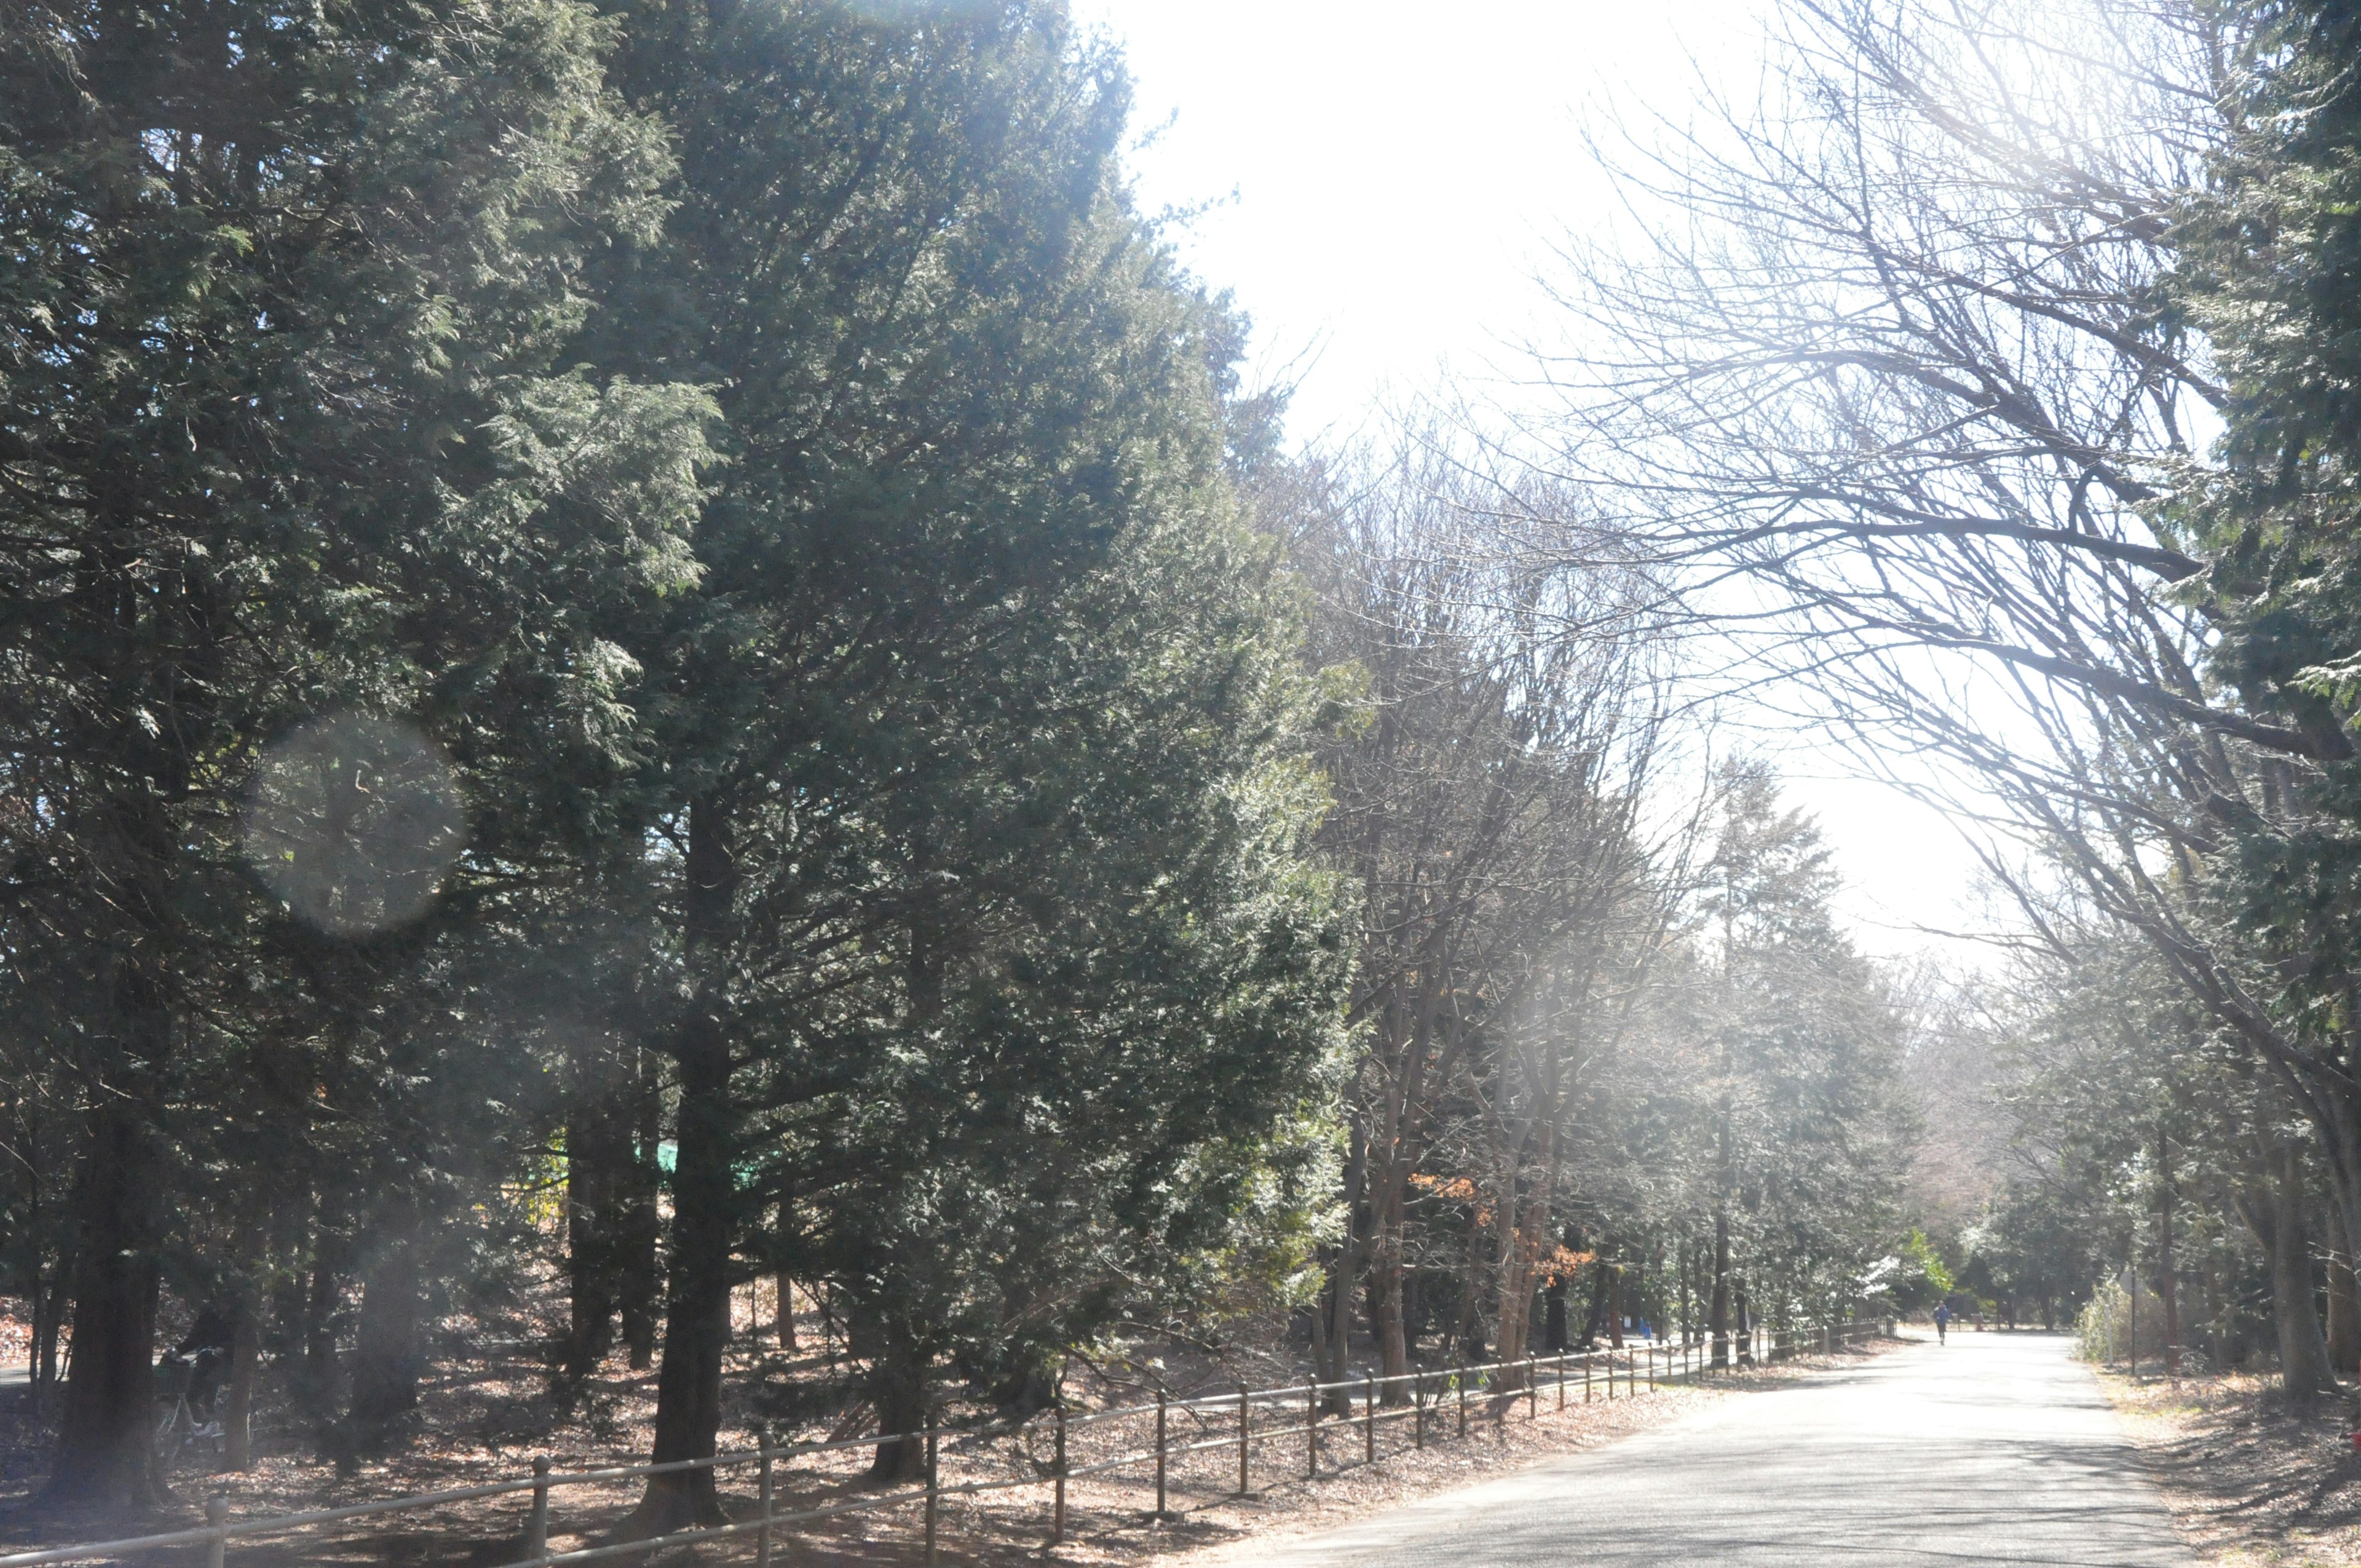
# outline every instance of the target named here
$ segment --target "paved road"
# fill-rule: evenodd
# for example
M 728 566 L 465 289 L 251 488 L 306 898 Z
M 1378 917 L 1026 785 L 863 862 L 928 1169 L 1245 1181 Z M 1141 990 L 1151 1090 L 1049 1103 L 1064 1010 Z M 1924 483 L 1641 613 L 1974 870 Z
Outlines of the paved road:
M 1930 1568 L 1934 1565 L 2033 1564 L 2093 1568 L 2190 1568 L 2197 1560 L 2182 1547 L 2095 1381 L 2068 1355 L 2064 1336 L 1965 1333 L 1802 1380 L 1795 1387 L 1724 1402 L 1676 1424 L 1279 1549 L 1264 1542 L 1254 1560 L 1283 1568 L 1449 1564 L 1453 1568 L 1672 1568 L 1708 1564 L 1766 1568 Z

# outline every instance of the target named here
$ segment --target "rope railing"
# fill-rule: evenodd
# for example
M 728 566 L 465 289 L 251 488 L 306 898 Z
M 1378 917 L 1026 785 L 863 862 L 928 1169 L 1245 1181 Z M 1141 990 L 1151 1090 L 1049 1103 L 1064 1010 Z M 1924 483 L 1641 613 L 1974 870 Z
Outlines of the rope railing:
M 531 1476 L 292 1514 L 232 1520 L 225 1493 L 206 1498 L 204 1526 L 0 1556 L 0 1568 L 47 1568 L 203 1545 L 209 1568 L 222 1568 L 230 1541 L 282 1535 L 340 1522 L 531 1494 L 512 1568 L 547 1568 L 701 1542 L 754 1536 L 757 1568 L 771 1568 L 774 1546 L 785 1533 L 849 1515 L 919 1506 L 926 1562 L 938 1563 L 941 1504 L 944 1499 L 1047 1487 L 1051 1502 L 1050 1544 L 1065 1539 L 1070 1483 L 1152 1464 L 1156 1519 L 1169 1518 L 1169 1470 L 1174 1457 L 1233 1449 L 1238 1461 L 1233 1498 L 1251 1493 L 1255 1448 L 1280 1438 L 1303 1439 L 1305 1478 L 1322 1475 L 1322 1438 L 1359 1428 L 1363 1464 L 1377 1461 L 1379 1425 L 1411 1421 L 1414 1449 L 1424 1449 L 1438 1412 L 1451 1404 L 1456 1438 L 1467 1436 L 1471 1396 L 1488 1400 L 1501 1422 L 1520 1398 L 1535 1420 L 1545 1389 L 1561 1410 L 1577 1388 L 1582 1401 L 1614 1398 L 1620 1371 L 1625 1398 L 1725 1370 L 1856 1343 L 1880 1325 L 1860 1321 L 1778 1334 L 1758 1327 L 1712 1343 L 1695 1335 L 1625 1347 L 1573 1351 L 1331 1382 L 1221 1393 L 1079 1413 L 1059 1408 L 1015 1426 L 947 1429 L 933 1423 L 921 1431 L 811 1442 L 775 1442 L 686 1460 L 555 1473 L 547 1457 L 535 1459 Z M 553 1494 L 563 1489 L 745 1466 L 755 1467 L 759 1513 L 750 1519 L 561 1552 L 550 1551 Z M 779 1471 L 784 1462 L 906 1441 L 924 1443 L 924 1483 L 798 1510 L 780 1508 Z M 1023 1440 L 1034 1475 L 944 1484 L 939 1472 L 939 1445 L 946 1433 L 971 1442 L 1011 1435 Z M 1154 1417 L 1155 1443 L 1076 1464 L 1068 1452 L 1071 1433 L 1119 1419 Z M 1172 1442 L 1174 1413 L 1235 1416 L 1235 1431 L 1199 1440 Z M 1043 1427 L 1053 1448 L 1046 1467 L 1029 1455 Z M 1283 1409 L 1280 1424 L 1255 1426 L 1257 1410 Z M 1406 1385 L 1408 1403 L 1386 1406 L 1389 1392 Z M 1323 1401 L 1333 1399 L 1344 1409 L 1323 1421 Z

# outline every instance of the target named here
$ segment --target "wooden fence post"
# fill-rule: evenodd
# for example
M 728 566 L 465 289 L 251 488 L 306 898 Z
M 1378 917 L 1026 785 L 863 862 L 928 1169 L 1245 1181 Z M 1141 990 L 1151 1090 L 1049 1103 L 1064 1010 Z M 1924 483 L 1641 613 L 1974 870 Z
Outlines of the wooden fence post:
M 1424 1398 L 1424 1374 L 1421 1371 L 1413 1375 L 1414 1434 L 1414 1447 L 1422 1451 L 1424 1446 L 1424 1433 L 1427 1411 Z
M 1374 1374 L 1365 1374 L 1365 1464 L 1373 1464 L 1376 1457 L 1377 1382 Z
M 1246 1383 L 1240 1381 L 1239 1389 L 1238 1496 L 1245 1497 L 1250 1490 L 1250 1394 Z
M 1463 1369 L 1455 1375 L 1457 1387 L 1457 1436 L 1463 1439 L 1467 1435 L 1467 1379 L 1466 1369 Z
M 215 1492 L 206 1498 L 204 1511 L 207 1525 L 212 1533 L 207 1542 L 206 1558 L 208 1568 L 223 1568 L 227 1542 L 228 1500 L 225 1493 Z
M 1595 1352 L 1586 1351 L 1584 1354 L 1585 1387 L 1584 1402 L 1587 1404 L 1593 1401 L 1593 1382 L 1595 1357 Z
M 1054 1481 L 1052 1544 L 1061 1542 L 1065 1531 L 1068 1470 L 1066 1410 L 1060 1403 L 1054 1410 Z
M 547 1480 L 551 1466 L 546 1455 L 535 1457 L 533 1463 L 534 1484 L 532 1495 L 532 1503 L 525 1531 L 524 1559 L 529 1562 L 546 1556 L 549 1517 L 549 1491 Z
M 1556 1355 L 1555 1375 L 1555 1408 L 1562 1411 L 1565 1405 L 1566 1353 L 1562 1349 Z
M 1169 1395 L 1167 1391 L 1159 1387 L 1157 1398 L 1156 1419 L 1156 1496 L 1155 1519 L 1160 1521 L 1167 1518 L 1167 1443 Z
M 774 1490 L 773 1451 L 775 1445 L 775 1429 L 766 1421 L 761 1429 L 758 1481 L 758 1495 L 762 1519 L 757 1534 L 757 1568 L 770 1568 L 773 1552 L 772 1521 L 774 1510 Z
M 1317 1427 L 1319 1416 L 1319 1398 L 1320 1387 L 1315 1375 L 1311 1383 L 1307 1396 L 1307 1478 L 1316 1479 L 1318 1473 Z
M 938 1429 L 931 1415 L 925 1433 L 926 1492 L 925 1500 L 924 1560 L 929 1565 L 938 1563 L 939 1478 L 938 1459 Z
M 1529 1354 L 1527 1366 L 1528 1423 L 1537 1419 L 1538 1398 L 1537 1375 L 1538 1371 L 1537 1357 Z

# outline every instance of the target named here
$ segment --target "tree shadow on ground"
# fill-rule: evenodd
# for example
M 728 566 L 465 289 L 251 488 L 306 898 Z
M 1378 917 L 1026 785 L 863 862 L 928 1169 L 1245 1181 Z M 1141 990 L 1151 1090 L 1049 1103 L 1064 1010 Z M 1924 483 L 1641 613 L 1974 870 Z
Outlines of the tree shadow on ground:
M 2119 1402 L 2140 1421 L 2143 1459 L 2189 1524 L 2217 1542 L 2269 1551 L 2295 1538 L 2341 1537 L 2361 1541 L 2361 1454 L 2351 1447 L 2347 1402 L 2338 1397 L 2293 1405 L 2264 1378 L 2235 1377 L 2115 1386 Z

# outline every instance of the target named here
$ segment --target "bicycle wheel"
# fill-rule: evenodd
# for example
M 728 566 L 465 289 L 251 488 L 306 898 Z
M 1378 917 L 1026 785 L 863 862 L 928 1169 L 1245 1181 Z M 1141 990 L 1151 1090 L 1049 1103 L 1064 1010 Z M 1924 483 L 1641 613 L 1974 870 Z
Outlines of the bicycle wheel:
M 158 1426 L 155 1438 L 155 1445 L 161 1458 L 168 1463 L 177 1459 L 187 1445 L 192 1423 L 185 1396 L 176 1399 L 173 1409 Z

